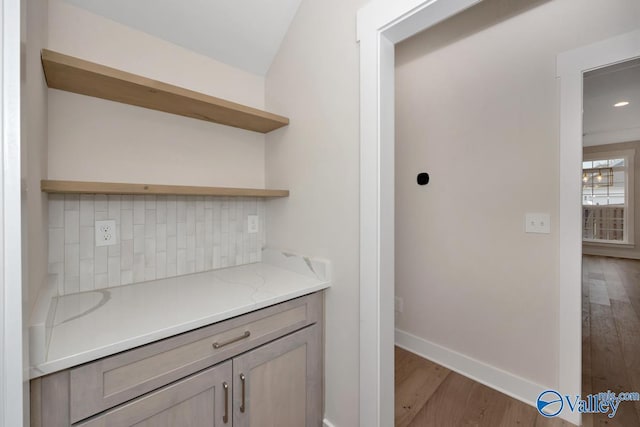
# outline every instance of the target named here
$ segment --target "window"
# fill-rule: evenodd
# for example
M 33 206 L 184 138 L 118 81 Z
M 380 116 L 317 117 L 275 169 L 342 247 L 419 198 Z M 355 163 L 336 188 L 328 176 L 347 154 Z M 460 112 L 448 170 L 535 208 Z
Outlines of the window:
M 629 150 L 616 152 L 585 154 L 583 163 L 582 184 L 583 228 L 583 240 L 587 242 L 622 244 L 633 244 L 633 166 L 635 151 Z

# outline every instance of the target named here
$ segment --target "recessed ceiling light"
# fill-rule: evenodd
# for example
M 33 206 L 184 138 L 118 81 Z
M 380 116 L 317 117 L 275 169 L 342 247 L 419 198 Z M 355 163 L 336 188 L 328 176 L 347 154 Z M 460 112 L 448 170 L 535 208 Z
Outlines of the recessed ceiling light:
M 615 104 L 614 103 L 614 107 L 623 107 L 628 105 L 631 103 L 628 101 L 622 101 L 620 102 L 619 102 Z

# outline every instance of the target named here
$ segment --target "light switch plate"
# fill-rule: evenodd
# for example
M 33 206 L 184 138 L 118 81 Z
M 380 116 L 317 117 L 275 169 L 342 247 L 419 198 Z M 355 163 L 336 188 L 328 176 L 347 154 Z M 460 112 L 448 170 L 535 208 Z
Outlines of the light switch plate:
M 525 216 L 525 233 L 531 233 L 550 234 L 550 214 L 546 213 L 527 213 Z
M 115 220 L 104 220 L 100 221 L 95 221 L 95 242 L 97 247 L 102 246 L 108 246 L 115 245 L 117 242 L 116 225 Z

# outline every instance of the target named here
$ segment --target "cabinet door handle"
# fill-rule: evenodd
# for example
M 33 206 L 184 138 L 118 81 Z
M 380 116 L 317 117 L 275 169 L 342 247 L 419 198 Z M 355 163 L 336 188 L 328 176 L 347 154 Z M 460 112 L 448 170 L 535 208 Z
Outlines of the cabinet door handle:
M 227 424 L 228 423 L 229 415 L 228 411 L 229 409 L 228 403 L 229 397 L 229 387 L 227 382 L 223 382 L 224 396 L 224 404 L 225 410 L 223 418 L 223 423 Z
M 225 346 L 236 342 L 249 337 L 251 335 L 250 331 L 246 331 L 241 335 L 224 342 L 214 342 L 212 345 L 214 349 L 218 349 Z
M 246 379 L 245 375 L 241 373 L 239 376 L 241 381 L 241 401 L 240 412 L 243 413 L 245 412 L 245 391 Z

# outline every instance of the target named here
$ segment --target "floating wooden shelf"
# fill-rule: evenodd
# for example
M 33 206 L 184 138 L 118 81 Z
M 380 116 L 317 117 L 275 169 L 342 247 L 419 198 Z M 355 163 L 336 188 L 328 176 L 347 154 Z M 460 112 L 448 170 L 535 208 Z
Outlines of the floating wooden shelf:
M 149 194 L 162 195 L 173 195 L 247 197 L 273 198 L 289 196 L 289 190 L 275 190 L 240 188 L 212 187 L 143 184 L 119 183 L 93 182 L 74 181 L 41 180 L 41 191 L 49 193 L 96 194 L 114 194 L 137 195 Z
M 263 133 L 266 133 L 290 124 L 288 118 L 179 87 L 66 55 L 44 49 L 40 53 L 48 87 L 156 110 Z

